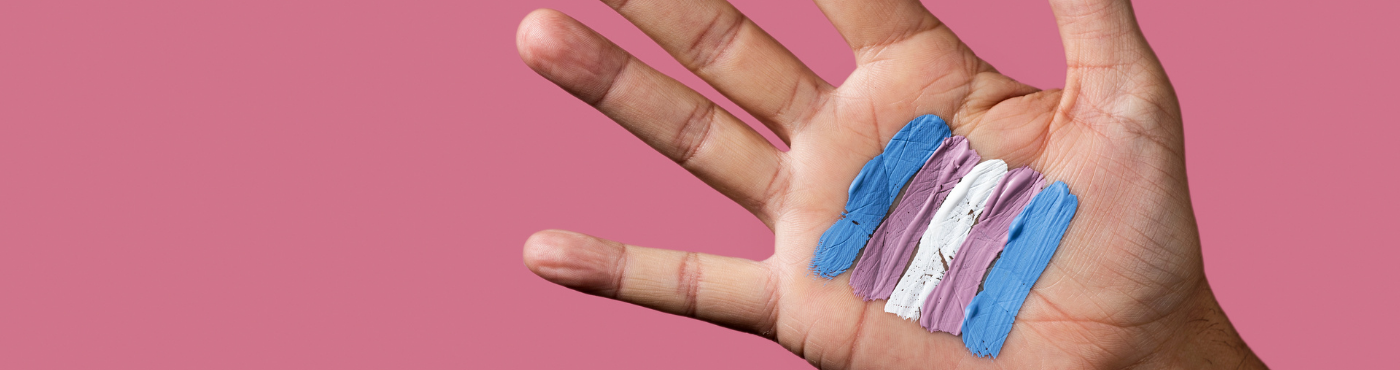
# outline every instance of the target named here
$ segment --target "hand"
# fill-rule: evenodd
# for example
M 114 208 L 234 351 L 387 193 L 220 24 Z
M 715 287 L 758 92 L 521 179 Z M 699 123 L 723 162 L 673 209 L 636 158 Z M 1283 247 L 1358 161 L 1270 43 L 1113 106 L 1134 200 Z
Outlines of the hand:
M 763 261 L 637 247 L 563 231 L 538 232 L 525 243 L 525 264 L 540 277 L 577 290 L 712 322 L 771 338 L 820 368 L 1050 367 L 1263 367 L 1223 315 L 1205 279 L 1199 240 L 1187 187 L 1180 109 L 1167 76 L 1137 26 L 1130 3 L 1122 0 L 1051 0 L 1069 60 L 1064 90 L 1039 90 L 1004 76 L 979 57 L 915 0 L 815 0 L 854 51 L 858 67 L 839 88 L 822 80 L 777 42 L 725 1 L 604 0 L 667 50 L 678 61 L 759 120 L 792 148 L 782 153 L 752 129 L 693 90 L 656 71 L 570 17 L 551 10 L 534 11 L 521 23 L 517 42 L 522 59 L 534 70 L 594 107 L 758 217 L 775 232 L 775 255 Z M 842 214 L 848 186 L 859 171 L 907 121 L 923 113 L 940 115 L 986 159 L 1001 158 L 1013 167 L 1026 165 L 1067 183 L 1082 203 L 1060 247 L 1026 301 L 997 360 L 973 358 L 957 336 L 929 332 L 882 310 L 884 301 L 862 302 L 847 285 L 848 272 L 829 282 L 807 271 L 818 237 Z

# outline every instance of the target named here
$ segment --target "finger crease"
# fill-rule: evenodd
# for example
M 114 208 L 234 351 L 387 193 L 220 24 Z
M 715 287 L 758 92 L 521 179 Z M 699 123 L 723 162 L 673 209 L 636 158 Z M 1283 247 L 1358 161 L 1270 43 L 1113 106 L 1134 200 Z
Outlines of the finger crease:
M 605 99 L 610 96 L 617 87 L 617 82 L 619 78 L 636 59 L 635 57 L 628 55 L 624 62 L 614 71 L 608 80 L 607 85 L 602 94 L 595 100 L 587 103 L 596 108 L 600 108 Z
M 760 322 L 756 328 L 760 336 L 776 341 L 778 338 L 776 331 L 778 320 L 778 303 L 780 300 L 780 293 L 777 280 L 778 276 L 774 270 L 765 266 L 768 273 L 763 294 L 768 298 L 764 308 L 765 317 L 764 322 Z
M 764 190 L 760 199 L 756 199 L 755 203 L 759 208 L 760 213 L 766 224 L 770 222 L 774 212 L 776 211 L 780 212 L 786 202 L 786 197 L 787 191 L 790 185 L 789 174 L 785 164 L 785 154 L 780 153 L 776 156 L 777 164 L 777 170 L 773 172 Z M 770 223 L 768 228 L 772 229 L 773 227 Z
M 793 128 L 799 128 L 816 111 L 809 108 L 824 95 L 820 93 L 822 83 L 815 82 L 812 77 L 798 79 L 798 83 L 794 84 L 790 93 L 783 103 L 774 111 L 773 118 L 787 125 L 770 125 L 783 141 L 790 146 L 790 135 Z M 802 107 L 795 107 L 800 95 L 807 90 L 818 92 L 805 101 Z M 794 117 L 789 117 L 794 110 L 802 112 Z
M 946 26 L 945 24 L 932 15 L 928 15 L 915 26 L 898 33 L 887 39 L 859 46 L 855 48 L 857 54 L 869 54 L 871 49 L 875 49 L 882 50 L 896 44 L 898 44 L 922 34 L 935 31 Z
M 628 248 L 624 245 L 618 245 L 621 251 L 613 263 L 613 279 L 611 292 L 604 296 L 613 299 L 620 299 L 621 294 L 626 272 L 626 266 L 628 262 Z
M 736 11 L 731 12 L 721 12 L 712 19 L 701 34 L 697 36 L 687 50 L 690 60 L 687 64 L 687 68 L 698 73 L 702 70 L 707 69 L 711 66 L 731 49 L 744 25 L 749 22 L 747 17 Z M 726 19 L 730 19 L 721 30 L 718 26 Z M 720 33 L 711 35 L 716 31 Z
M 696 317 L 697 312 L 698 292 L 701 276 L 701 271 L 698 254 L 694 252 L 687 252 L 678 271 L 678 293 L 684 297 L 684 301 L 681 314 L 687 317 Z
M 678 130 L 674 142 L 678 149 L 672 156 L 672 160 L 687 169 L 691 169 L 690 163 L 697 155 L 701 148 L 707 141 L 714 120 L 719 111 L 717 105 L 711 102 L 705 102 L 694 110 Z

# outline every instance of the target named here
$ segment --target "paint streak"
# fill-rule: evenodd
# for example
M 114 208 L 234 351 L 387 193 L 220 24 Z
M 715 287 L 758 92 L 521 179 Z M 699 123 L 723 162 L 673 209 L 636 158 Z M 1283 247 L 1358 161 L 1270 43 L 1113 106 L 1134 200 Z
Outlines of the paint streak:
M 967 308 L 963 325 L 963 338 L 965 346 L 975 354 L 982 357 L 998 355 L 1029 292 L 1045 269 L 1057 248 L 1077 208 L 1077 197 L 1069 193 L 1067 186 L 1062 182 L 1057 181 L 1035 196 L 1010 226 L 1007 244 L 1001 258 L 996 261 L 984 285 L 984 290 L 975 296 Z
M 1009 226 L 1024 207 L 1040 190 L 1045 184 L 1041 174 L 1027 167 L 1021 167 L 1010 171 L 998 184 L 989 197 L 977 224 L 973 227 L 941 283 L 937 285 L 924 303 L 920 320 L 921 326 L 930 331 L 942 331 L 957 335 L 961 334 L 965 310 L 978 291 L 979 286 L 993 260 L 1006 244 Z
M 954 136 L 945 140 L 910 182 L 901 201 L 887 219 L 877 229 L 866 246 L 865 251 L 853 271 L 850 282 L 855 294 L 867 301 L 889 298 L 895 287 L 906 263 L 917 245 L 918 239 L 926 230 L 931 219 L 949 193 L 963 176 L 970 172 L 981 158 L 970 146 L 965 137 Z
M 929 158 L 932 154 L 951 133 L 945 121 L 931 114 L 916 118 L 895 134 L 882 153 L 866 163 L 851 185 L 845 210 L 841 219 L 824 232 L 819 241 L 810 268 L 818 276 L 831 279 L 848 269 L 889 209 L 900 189 Z
M 977 219 L 991 193 L 1008 170 L 1004 161 L 991 160 L 978 165 L 957 184 L 932 218 L 929 225 L 920 240 L 919 249 L 909 267 L 904 273 L 886 304 L 885 311 L 896 314 L 905 319 L 919 319 L 924 302 L 941 280 Z

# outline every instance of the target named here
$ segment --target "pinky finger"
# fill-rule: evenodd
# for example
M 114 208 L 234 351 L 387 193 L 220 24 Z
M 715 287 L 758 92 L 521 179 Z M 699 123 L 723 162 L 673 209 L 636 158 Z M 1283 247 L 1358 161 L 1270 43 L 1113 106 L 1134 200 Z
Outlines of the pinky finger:
M 524 250 L 525 263 L 534 273 L 554 283 L 586 293 L 631 303 L 669 313 L 695 318 L 734 329 L 773 338 L 776 319 L 776 277 L 767 266 L 759 262 L 746 259 L 633 246 L 568 231 L 548 230 L 534 234 L 527 240 Z

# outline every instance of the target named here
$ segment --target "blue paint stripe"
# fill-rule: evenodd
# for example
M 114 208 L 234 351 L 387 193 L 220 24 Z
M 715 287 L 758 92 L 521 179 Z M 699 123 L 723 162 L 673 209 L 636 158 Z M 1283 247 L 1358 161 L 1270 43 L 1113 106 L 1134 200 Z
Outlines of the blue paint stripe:
M 925 115 L 916 118 L 895 134 L 882 153 L 871 160 L 864 166 L 851 185 L 843 218 L 830 227 L 820 238 L 811 266 L 814 273 L 828 279 L 833 278 L 848 269 L 884 217 L 901 188 L 918 170 L 951 133 L 947 125 L 939 116 Z
M 1059 245 L 1069 223 L 1077 209 L 1077 197 L 1069 193 L 1067 185 L 1057 181 L 1039 193 L 1014 220 L 1009 230 L 1008 241 L 1000 257 L 994 265 L 984 284 L 984 290 L 976 295 L 967 308 L 963 325 L 963 340 L 966 347 L 979 356 L 997 357 L 1029 292 L 1045 269 Z

